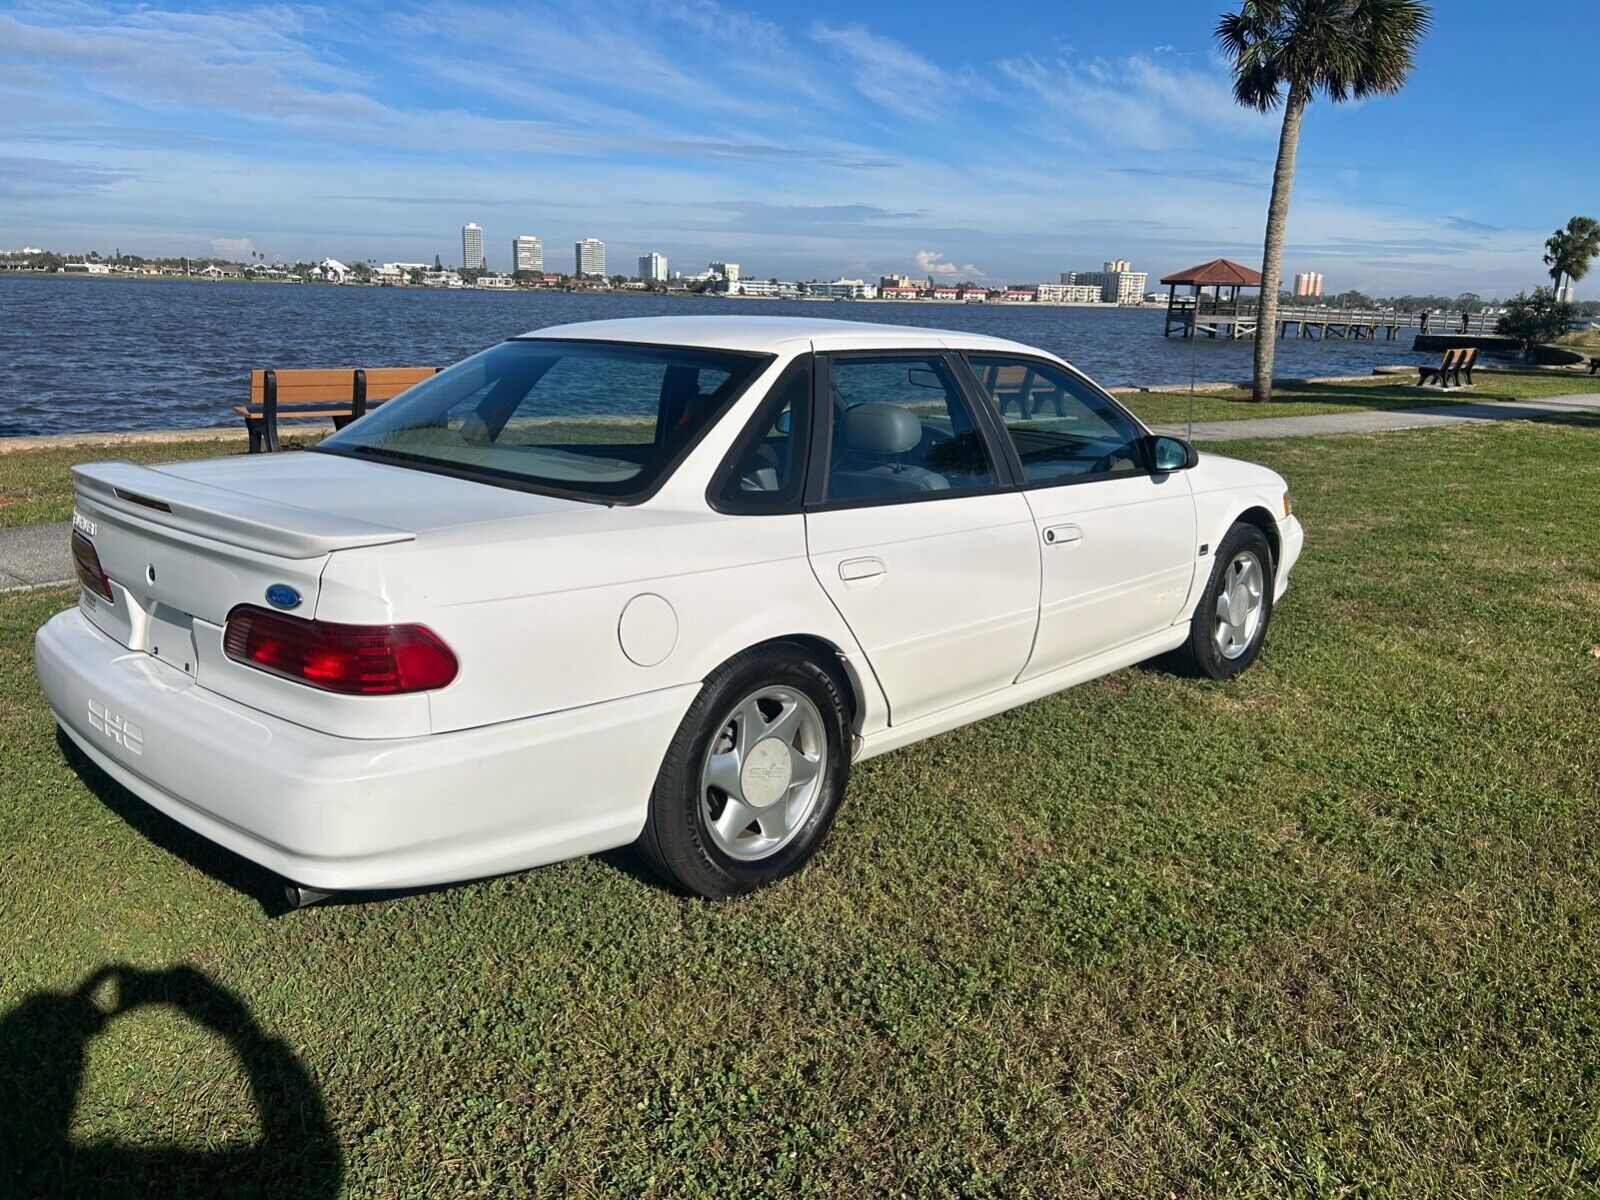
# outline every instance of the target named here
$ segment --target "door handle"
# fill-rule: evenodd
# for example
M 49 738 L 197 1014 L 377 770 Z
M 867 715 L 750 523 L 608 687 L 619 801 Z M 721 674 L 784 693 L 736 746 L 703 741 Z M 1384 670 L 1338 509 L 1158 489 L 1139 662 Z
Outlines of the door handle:
M 1045 544 L 1054 545 L 1081 541 L 1083 533 L 1080 527 L 1074 524 L 1061 524 L 1044 527 L 1042 535 Z
M 885 575 L 886 568 L 882 560 L 874 557 L 864 557 L 841 561 L 838 569 L 841 580 L 847 582 L 857 582 Z

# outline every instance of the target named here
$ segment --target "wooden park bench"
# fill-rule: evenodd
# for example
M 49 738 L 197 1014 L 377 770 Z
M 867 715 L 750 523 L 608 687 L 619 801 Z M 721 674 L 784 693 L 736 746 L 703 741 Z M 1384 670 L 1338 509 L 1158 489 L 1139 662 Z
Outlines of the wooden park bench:
M 982 370 L 981 381 L 990 394 L 1000 415 L 1004 418 L 1008 406 L 1015 405 L 1020 419 L 1027 420 L 1037 415 L 1049 403 L 1057 416 L 1065 415 L 1064 398 L 1060 388 L 1026 365 L 1002 366 L 991 364 Z
M 1477 347 L 1448 349 L 1444 351 L 1440 364 L 1436 366 L 1427 365 L 1419 366 L 1419 377 L 1418 386 L 1425 386 L 1431 379 L 1437 379 L 1441 389 L 1453 386 L 1461 386 L 1464 374 L 1466 385 L 1473 385 L 1472 372 L 1478 353 Z
M 246 422 L 250 453 L 279 451 L 278 423 L 288 420 L 332 420 L 337 431 L 369 410 L 439 372 L 437 367 L 390 367 L 382 368 L 296 369 L 256 369 L 251 371 L 249 404 L 234 407 Z

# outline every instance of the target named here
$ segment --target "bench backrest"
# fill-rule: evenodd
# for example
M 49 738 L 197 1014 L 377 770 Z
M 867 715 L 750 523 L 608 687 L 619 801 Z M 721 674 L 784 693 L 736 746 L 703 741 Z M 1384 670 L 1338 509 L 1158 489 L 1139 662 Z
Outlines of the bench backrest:
M 311 402 L 348 402 L 353 400 L 356 368 L 332 369 L 277 369 L 275 375 L 278 404 L 283 405 Z M 363 369 L 366 379 L 366 399 L 370 403 L 389 399 L 438 372 L 436 367 L 381 367 Z M 266 370 L 255 369 L 250 372 L 250 404 L 259 405 L 264 402 Z

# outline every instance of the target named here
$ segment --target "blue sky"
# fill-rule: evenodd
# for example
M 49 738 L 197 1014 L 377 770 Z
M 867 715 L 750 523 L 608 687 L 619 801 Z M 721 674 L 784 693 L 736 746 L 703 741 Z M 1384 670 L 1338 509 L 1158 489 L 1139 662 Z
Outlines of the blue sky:
M 613 271 L 655 248 L 685 271 L 730 258 L 754 275 L 808 278 L 900 271 L 1024 283 L 1125 256 L 1154 276 L 1220 254 L 1257 263 L 1278 123 L 1234 106 L 1209 33 L 1224 2 L 753 4 L 733 0 L 411 5 L 142 6 L 21 0 L 0 10 L 0 244 L 164 253 L 459 260 L 459 226 L 469 218 L 484 226 L 490 267 L 508 267 L 513 234 L 539 234 L 550 266 L 571 270 L 571 242 L 588 234 L 605 239 Z M 1350 106 L 1314 105 L 1304 127 L 1285 269 L 1320 269 L 1333 290 L 1507 293 L 1540 281 L 1542 239 L 1574 213 L 1600 209 L 1593 67 L 1555 51 L 1561 38 L 1594 31 L 1594 0 L 1442 0 L 1417 70 L 1403 94 Z M 1600 296 L 1599 271 L 1578 288 L 1580 297 Z

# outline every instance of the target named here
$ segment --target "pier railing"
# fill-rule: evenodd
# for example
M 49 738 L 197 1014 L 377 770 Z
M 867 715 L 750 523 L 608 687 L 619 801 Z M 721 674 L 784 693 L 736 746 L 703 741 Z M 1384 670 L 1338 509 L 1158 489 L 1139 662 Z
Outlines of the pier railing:
M 1497 315 L 1446 310 L 1347 309 L 1293 303 L 1280 305 L 1275 316 L 1278 337 L 1396 338 L 1403 329 L 1426 334 L 1486 336 L 1496 334 Z M 1253 337 L 1259 324 L 1259 299 L 1203 296 L 1174 296 L 1168 306 L 1166 333 L 1177 329 L 1185 336 Z

